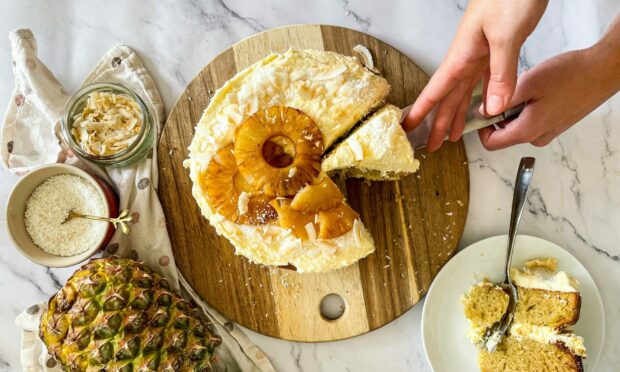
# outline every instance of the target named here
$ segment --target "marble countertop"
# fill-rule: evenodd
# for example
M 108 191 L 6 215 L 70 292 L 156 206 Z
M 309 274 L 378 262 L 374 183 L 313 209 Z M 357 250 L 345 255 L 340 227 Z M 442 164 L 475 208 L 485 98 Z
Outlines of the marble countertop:
M 282 0 L 260 1 L 232 0 L 143 2 L 135 1 L 45 2 L 30 0 L 2 2 L 0 15 L 0 103 L 8 103 L 13 84 L 8 37 L 9 31 L 16 28 L 31 28 L 39 42 L 40 57 L 68 89 L 75 90 L 102 54 L 115 44 L 126 43 L 137 50 L 153 75 L 169 111 L 182 90 L 207 62 L 232 43 L 262 30 L 294 23 L 321 23 L 341 25 L 369 33 L 395 46 L 409 56 L 430 74 L 436 69 L 447 49 L 466 4 L 465 0 L 380 0 Z M 491 153 L 482 148 L 476 135 L 466 137 L 471 179 L 471 203 L 466 227 L 460 246 L 464 247 L 478 240 L 507 232 L 513 180 L 519 158 L 525 155 L 537 157 L 536 174 L 520 232 L 550 240 L 566 248 L 585 264 L 600 287 L 606 311 L 606 341 L 598 371 L 617 370 L 620 366 L 620 197 L 620 95 L 598 109 L 545 149 L 524 145 Z M 349 340 L 331 343 L 309 344 L 282 341 L 249 332 L 251 337 L 268 355 L 279 371 L 429 371 L 420 338 L 421 303 L 394 322 L 374 332 Z M 19 333 L 13 322 L 16 315 L 29 305 L 52 296 L 74 269 L 50 269 L 33 264 L 18 254 L 7 237 L 5 215 L 7 197 L 17 177 L 0 170 L 0 323 L 0 370 L 19 370 Z M 581 1 L 553 0 L 550 4 L 541 22 L 522 50 L 520 68 L 528 68 L 545 59 L 565 51 L 589 46 L 597 40 L 620 7 L 618 0 Z

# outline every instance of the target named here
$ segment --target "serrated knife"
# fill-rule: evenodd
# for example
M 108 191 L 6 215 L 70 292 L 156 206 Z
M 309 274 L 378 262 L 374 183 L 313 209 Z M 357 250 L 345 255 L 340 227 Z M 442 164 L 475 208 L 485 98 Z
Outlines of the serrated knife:
M 506 120 L 516 118 L 521 112 L 525 106 L 525 102 L 520 104 L 507 110 L 499 115 L 489 117 L 485 117 L 480 114 L 479 108 L 483 100 L 481 91 L 473 95 L 466 115 L 463 135 L 489 126 L 498 124 Z M 426 147 L 435 117 L 435 108 L 423 120 L 421 124 L 412 131 L 408 133 L 408 137 L 414 149 L 418 150 Z M 401 123 L 403 121 L 412 106 L 402 109 Z M 445 141 L 448 139 L 448 135 L 443 140 Z

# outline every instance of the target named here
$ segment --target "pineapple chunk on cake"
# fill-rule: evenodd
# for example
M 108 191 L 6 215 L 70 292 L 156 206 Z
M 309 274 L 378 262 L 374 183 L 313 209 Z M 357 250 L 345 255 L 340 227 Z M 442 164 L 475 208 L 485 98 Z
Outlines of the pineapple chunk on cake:
M 322 164 L 322 170 L 328 174 L 343 173 L 347 176 L 375 180 L 398 179 L 417 170 L 420 162 L 414 158 L 414 151 L 405 133 L 400 124 L 401 110 L 394 105 L 385 105 L 368 119 L 349 136 L 340 143 L 327 155 Z

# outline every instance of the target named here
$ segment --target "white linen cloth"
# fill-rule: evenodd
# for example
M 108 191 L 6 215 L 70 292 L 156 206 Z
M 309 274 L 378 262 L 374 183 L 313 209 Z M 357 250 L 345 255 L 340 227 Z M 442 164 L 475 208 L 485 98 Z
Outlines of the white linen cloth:
M 151 153 L 136 165 L 124 168 L 101 168 L 78 158 L 61 144 L 57 135 L 62 113 L 69 96 L 60 83 L 37 56 L 37 43 L 31 31 L 22 29 L 11 32 L 10 37 L 15 78 L 15 86 L 2 129 L 0 140 L 1 145 L 0 156 L 2 164 L 8 171 L 21 174 L 42 165 L 55 162 L 66 162 L 95 172 L 115 188 L 119 196 L 119 208 L 133 211 L 134 221 L 129 235 L 116 232 L 103 254 L 108 255 L 113 254 L 140 260 L 169 279 L 171 284 L 193 299 L 203 309 L 223 341 L 216 354 L 215 370 L 274 371 L 273 367 L 263 352 L 250 342 L 244 333 L 201 300 L 182 277 L 176 268 L 162 208 L 157 195 L 158 178 L 157 143 L 164 120 L 164 110 L 161 98 L 152 78 L 135 52 L 126 45 L 115 46 L 105 54 L 85 80 L 84 85 L 96 82 L 114 82 L 122 84 L 135 92 L 145 101 L 157 126 L 157 136 Z M 60 370 L 55 360 L 50 357 L 38 334 L 39 318 L 45 306 L 45 302 L 31 306 L 17 317 L 16 323 L 22 330 L 21 358 L 23 369 L 29 371 L 53 371 Z

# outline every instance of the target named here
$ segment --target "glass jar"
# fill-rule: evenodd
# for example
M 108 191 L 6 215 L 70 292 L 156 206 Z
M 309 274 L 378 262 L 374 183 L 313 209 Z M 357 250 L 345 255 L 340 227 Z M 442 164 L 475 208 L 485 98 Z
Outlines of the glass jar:
M 151 151 L 155 134 L 155 130 L 153 120 L 149 110 L 141 97 L 131 90 L 119 84 L 103 82 L 104 83 L 96 83 L 85 86 L 72 96 L 66 105 L 62 116 L 61 131 L 65 144 L 79 157 L 99 165 L 107 167 L 126 167 L 135 164 L 143 158 Z M 112 93 L 118 95 L 122 95 L 135 101 L 140 108 L 142 116 L 142 126 L 140 132 L 132 143 L 127 148 L 112 155 L 102 156 L 92 154 L 85 151 L 76 140 L 71 133 L 75 116 L 82 113 L 89 95 L 89 94 L 96 92 Z

